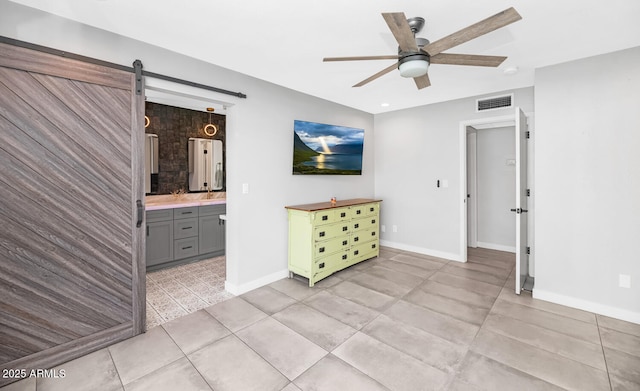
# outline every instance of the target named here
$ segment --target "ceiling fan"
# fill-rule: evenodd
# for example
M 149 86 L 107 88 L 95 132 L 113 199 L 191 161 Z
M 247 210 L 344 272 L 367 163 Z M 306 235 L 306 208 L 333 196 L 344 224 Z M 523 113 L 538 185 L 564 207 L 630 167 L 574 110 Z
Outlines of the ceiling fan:
M 382 60 L 393 59 L 397 62 L 353 86 L 360 87 L 398 68 L 402 77 L 413 78 L 418 89 L 422 89 L 431 85 L 427 72 L 429 64 L 440 64 L 497 67 L 508 57 L 496 56 L 444 53 L 444 51 L 522 19 L 519 13 L 512 7 L 431 43 L 426 38 L 416 38 L 415 34 L 421 30 L 425 22 L 424 18 L 418 17 L 407 19 L 404 13 L 382 13 L 383 17 L 399 45 L 398 55 L 340 57 L 327 57 L 322 60 L 326 62 L 335 61 Z

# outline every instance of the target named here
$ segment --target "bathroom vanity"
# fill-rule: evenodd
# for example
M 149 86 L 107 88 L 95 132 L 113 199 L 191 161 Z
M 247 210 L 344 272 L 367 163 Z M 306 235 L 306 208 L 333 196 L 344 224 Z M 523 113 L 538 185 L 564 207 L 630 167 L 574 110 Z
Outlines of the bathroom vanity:
M 205 259 L 225 254 L 225 223 L 226 205 L 225 201 L 213 200 L 203 200 L 178 203 L 155 205 L 147 208 L 146 215 L 146 264 L 147 270 L 154 270 L 199 259 Z

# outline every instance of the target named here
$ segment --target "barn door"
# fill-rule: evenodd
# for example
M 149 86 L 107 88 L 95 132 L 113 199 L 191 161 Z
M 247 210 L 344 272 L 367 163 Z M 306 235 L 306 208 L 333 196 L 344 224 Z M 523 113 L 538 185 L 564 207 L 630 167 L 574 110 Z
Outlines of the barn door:
M 135 74 L 1 43 L 0 45 L 0 368 L 48 368 L 140 333 L 145 329 L 143 235 L 137 224 L 136 200 L 143 199 L 142 175 L 143 97 L 135 94 Z M 0 377 L 0 386 L 11 381 Z

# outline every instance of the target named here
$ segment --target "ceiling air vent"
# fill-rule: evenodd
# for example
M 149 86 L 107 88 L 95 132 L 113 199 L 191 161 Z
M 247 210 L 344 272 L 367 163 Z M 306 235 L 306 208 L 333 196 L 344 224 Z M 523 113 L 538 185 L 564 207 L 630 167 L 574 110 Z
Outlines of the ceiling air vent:
M 479 99 L 477 100 L 476 111 L 479 112 L 490 110 L 505 108 L 513 107 L 513 94 L 508 95 Z

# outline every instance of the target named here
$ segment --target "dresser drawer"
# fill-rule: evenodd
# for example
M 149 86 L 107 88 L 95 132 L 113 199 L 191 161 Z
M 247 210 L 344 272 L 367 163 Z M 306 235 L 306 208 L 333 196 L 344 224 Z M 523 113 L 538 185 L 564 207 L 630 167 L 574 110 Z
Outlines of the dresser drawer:
M 314 243 L 314 257 L 323 257 L 329 254 L 331 254 L 337 251 L 344 250 L 348 249 L 349 243 L 349 237 L 340 237 L 321 242 Z
M 336 215 L 335 210 L 331 209 L 327 210 L 323 210 L 315 212 L 310 213 L 311 222 L 314 226 L 318 226 L 322 225 L 331 224 L 339 221 Z
M 313 269 L 314 273 L 324 272 L 327 271 L 331 272 L 342 269 L 341 265 L 347 263 L 350 257 L 349 250 L 341 251 L 327 256 L 316 260 L 314 263 Z
M 351 229 L 352 233 L 363 230 L 369 230 L 376 229 L 377 231 L 378 225 L 378 219 L 377 215 L 373 215 L 368 217 L 356 219 L 351 221 Z
M 371 241 L 373 242 L 364 243 L 352 247 L 348 256 L 353 260 L 357 258 L 369 258 L 374 257 L 378 250 L 378 241 Z
M 174 213 L 173 216 L 174 220 L 177 219 L 189 218 L 198 217 L 198 206 L 193 206 L 195 207 L 190 207 L 178 208 L 174 209 Z
M 378 229 L 370 229 L 368 230 L 364 230 L 353 233 L 351 240 L 352 245 L 358 245 L 362 243 L 365 243 L 369 241 L 378 239 Z
M 198 255 L 198 236 L 187 238 L 174 240 L 174 258 L 177 259 L 186 258 Z
M 364 204 L 362 205 L 356 205 L 350 207 L 350 215 L 352 219 L 373 215 L 378 215 L 379 204 Z
M 328 225 L 323 225 L 318 227 L 314 227 L 313 232 L 313 237 L 314 241 L 322 241 L 334 238 L 338 236 L 344 235 L 350 232 L 350 223 L 346 221 Z
M 174 226 L 174 239 L 180 239 L 199 235 L 198 234 L 198 217 L 194 218 L 187 218 L 178 220 L 174 220 L 173 224 Z

